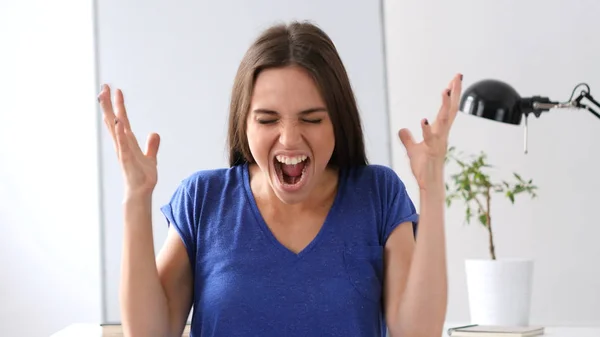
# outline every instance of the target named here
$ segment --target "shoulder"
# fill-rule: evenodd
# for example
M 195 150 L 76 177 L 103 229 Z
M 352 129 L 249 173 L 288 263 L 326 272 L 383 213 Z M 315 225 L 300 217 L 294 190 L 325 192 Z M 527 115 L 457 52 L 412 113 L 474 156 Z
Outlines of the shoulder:
M 378 240 L 383 244 L 397 225 L 410 221 L 416 223 L 418 217 L 413 203 L 408 194 L 404 183 L 393 169 L 382 165 L 367 165 L 346 170 L 343 181 L 345 207 L 356 212 L 350 211 L 352 216 L 364 220 L 363 224 L 367 218 L 378 225 L 371 228 L 377 229 Z
M 403 191 L 405 188 L 405 184 L 394 170 L 387 166 L 374 164 L 357 167 L 348 170 L 347 178 L 347 183 L 357 187 L 375 189 L 379 192 L 385 194 L 391 193 L 394 194 Z
M 240 165 L 227 168 L 205 169 L 196 171 L 181 180 L 180 188 L 184 189 L 192 196 L 200 194 L 209 194 L 220 193 L 225 189 L 232 187 L 238 187 L 244 181 L 244 167 Z
M 202 216 L 206 216 L 211 214 L 211 212 L 218 212 L 225 208 L 229 208 L 233 205 L 239 205 L 241 198 L 244 198 L 244 177 L 245 173 L 244 166 L 235 166 L 230 168 L 224 168 L 201 170 L 196 171 L 183 178 L 176 187 L 169 200 L 161 208 L 171 222 L 181 227 L 187 226 L 189 232 L 195 232 L 197 226 L 201 221 Z
M 370 164 L 372 165 L 357 167 L 348 170 L 344 181 L 346 193 L 354 195 L 352 198 L 358 199 L 362 203 L 369 203 L 377 205 L 377 209 L 382 209 L 386 212 L 399 207 L 398 204 L 408 204 L 412 205 L 412 201 L 409 196 L 405 185 L 403 181 L 393 169 L 387 166 Z

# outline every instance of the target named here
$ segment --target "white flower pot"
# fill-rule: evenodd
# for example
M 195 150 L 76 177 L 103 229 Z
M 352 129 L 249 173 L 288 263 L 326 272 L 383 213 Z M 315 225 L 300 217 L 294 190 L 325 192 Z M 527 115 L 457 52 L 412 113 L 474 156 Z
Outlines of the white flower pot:
M 487 325 L 520 326 L 529 326 L 529 318 L 532 288 L 533 266 L 533 261 L 526 259 L 512 259 L 486 260 L 470 259 L 465 261 L 469 307 L 472 324 Z

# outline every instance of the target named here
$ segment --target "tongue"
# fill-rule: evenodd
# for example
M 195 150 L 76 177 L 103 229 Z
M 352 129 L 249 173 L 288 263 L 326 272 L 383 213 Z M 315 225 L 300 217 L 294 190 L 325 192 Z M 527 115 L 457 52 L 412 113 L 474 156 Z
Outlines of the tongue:
M 300 163 L 292 165 L 283 164 L 281 165 L 283 173 L 290 177 L 299 177 L 302 173 L 302 171 L 305 165 L 305 161 Z

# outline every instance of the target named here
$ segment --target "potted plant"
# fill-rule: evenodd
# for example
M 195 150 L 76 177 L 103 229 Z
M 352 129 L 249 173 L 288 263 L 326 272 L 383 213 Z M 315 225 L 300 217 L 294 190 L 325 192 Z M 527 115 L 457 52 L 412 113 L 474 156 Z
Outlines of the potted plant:
M 479 155 L 467 157 L 457 152 L 455 147 L 450 147 L 446 159 L 447 164 L 452 163 L 457 165 L 458 171 L 450 175 L 449 180 L 446 184 L 446 201 L 448 208 L 455 202 L 460 201 L 464 205 L 465 213 L 464 221 L 468 224 L 474 219 L 487 231 L 489 254 L 489 259 L 469 259 L 465 261 L 469 307 L 472 324 L 488 325 L 525 326 L 529 324 L 529 319 L 533 265 L 533 261 L 529 259 L 498 259 L 496 249 L 492 224 L 492 196 L 501 194 L 514 204 L 518 195 L 525 194 L 535 199 L 537 187 L 533 183 L 531 179 L 525 180 L 516 172 L 512 174 L 513 180 L 494 181 L 486 171 L 492 167 L 487 161 L 487 155 L 482 151 Z

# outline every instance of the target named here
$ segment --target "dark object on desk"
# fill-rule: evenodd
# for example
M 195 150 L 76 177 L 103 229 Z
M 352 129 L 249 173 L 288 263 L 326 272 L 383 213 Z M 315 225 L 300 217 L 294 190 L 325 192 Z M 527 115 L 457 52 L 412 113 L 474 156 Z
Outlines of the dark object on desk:
M 570 109 L 586 109 L 600 119 L 600 103 L 595 100 L 591 95 L 589 85 L 582 83 L 578 84 L 573 90 L 569 99 L 564 102 L 555 102 L 546 97 L 541 96 L 521 97 L 517 91 L 507 83 L 493 79 L 486 79 L 475 83 L 468 87 L 464 92 L 461 98 L 459 109 L 464 113 L 511 125 L 520 125 L 524 115 L 525 119 L 525 153 L 527 153 L 527 118 L 532 113 L 537 119 L 543 112 L 547 112 L 553 109 L 563 108 Z M 574 97 L 578 87 L 586 87 L 580 91 L 578 96 Z
M 544 332 L 544 328 L 539 326 L 523 327 L 514 327 L 492 326 L 486 326 L 473 324 L 465 326 L 450 328 L 448 330 L 448 335 L 452 337 L 526 337 L 541 336 Z

